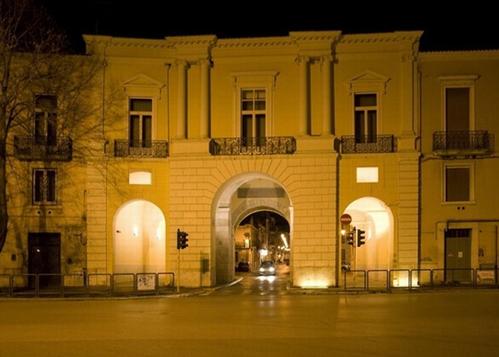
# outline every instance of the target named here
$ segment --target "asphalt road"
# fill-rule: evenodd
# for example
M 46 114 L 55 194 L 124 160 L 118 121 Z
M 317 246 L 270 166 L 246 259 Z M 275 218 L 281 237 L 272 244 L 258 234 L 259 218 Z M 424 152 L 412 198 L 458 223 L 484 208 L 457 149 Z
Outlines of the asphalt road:
M 179 298 L 160 297 L 137 299 L 67 300 L 32 299 L 28 300 L 0 299 L 0 356 L 253 356 L 499 356 L 499 290 L 455 290 L 390 294 L 328 295 L 309 295 L 287 292 L 283 287 L 285 280 L 260 279 L 247 273 L 242 283 L 229 288 L 217 290 L 211 295 Z
M 283 295 L 288 294 L 289 267 L 285 265 L 277 265 L 277 275 L 260 276 L 255 273 L 247 273 L 245 272 L 237 273 L 237 277 L 242 277 L 243 279 L 240 283 L 226 288 L 217 290 L 210 295 L 217 296 L 248 295 L 257 295 L 261 296 L 274 295 Z

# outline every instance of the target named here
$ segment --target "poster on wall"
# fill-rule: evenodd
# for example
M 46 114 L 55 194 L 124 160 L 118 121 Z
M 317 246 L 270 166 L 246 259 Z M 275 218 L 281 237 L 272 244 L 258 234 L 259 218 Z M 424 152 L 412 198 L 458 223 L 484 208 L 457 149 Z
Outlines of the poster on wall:
M 156 287 L 156 283 L 155 274 L 149 274 L 146 273 L 142 274 L 137 274 L 137 290 L 142 291 L 156 290 L 155 289 Z

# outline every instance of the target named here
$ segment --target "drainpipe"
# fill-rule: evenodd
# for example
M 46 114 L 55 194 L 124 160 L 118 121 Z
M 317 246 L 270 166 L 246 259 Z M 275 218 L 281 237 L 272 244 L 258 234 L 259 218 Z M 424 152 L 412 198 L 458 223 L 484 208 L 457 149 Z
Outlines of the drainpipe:
M 336 233 L 336 263 L 335 275 L 336 287 L 340 287 L 340 280 L 342 264 L 341 259 L 341 251 L 342 247 L 340 243 L 341 239 L 339 220 L 340 215 L 339 211 L 340 205 L 340 164 L 341 160 L 340 145 L 339 139 L 334 138 L 334 149 L 337 153 L 336 160 L 336 207 L 335 211 Z
M 422 155 L 419 155 L 418 162 L 418 246 L 417 267 L 419 271 L 421 268 L 421 256 L 422 240 L 421 236 L 422 226 L 422 187 L 423 189 L 422 182 Z M 417 139 L 420 146 L 421 146 L 421 139 L 420 137 Z
M 497 262 L 498 256 L 498 250 L 497 252 L 498 246 L 498 227 L 496 224 L 495 229 L 495 259 L 494 270 L 495 282 L 496 286 L 498 282 L 498 277 L 497 270 L 498 266 Z

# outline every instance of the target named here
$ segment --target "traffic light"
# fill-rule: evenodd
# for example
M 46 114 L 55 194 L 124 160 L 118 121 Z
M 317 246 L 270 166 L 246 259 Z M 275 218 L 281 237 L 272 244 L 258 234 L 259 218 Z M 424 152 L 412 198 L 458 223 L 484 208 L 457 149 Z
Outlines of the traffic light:
M 354 232 L 350 232 L 346 234 L 348 235 L 347 236 L 346 239 L 348 244 L 350 245 L 354 245 Z
M 360 229 L 358 229 L 357 232 L 357 247 L 359 247 L 365 244 L 365 239 L 366 239 L 365 235 L 365 231 Z
M 188 237 L 188 233 L 184 232 L 182 232 L 183 234 L 181 248 L 183 249 L 188 247 L 188 240 L 187 235 Z
M 179 228 L 177 231 L 177 249 L 184 249 L 188 247 L 188 237 L 187 239 L 188 233 L 182 231 L 181 232 Z

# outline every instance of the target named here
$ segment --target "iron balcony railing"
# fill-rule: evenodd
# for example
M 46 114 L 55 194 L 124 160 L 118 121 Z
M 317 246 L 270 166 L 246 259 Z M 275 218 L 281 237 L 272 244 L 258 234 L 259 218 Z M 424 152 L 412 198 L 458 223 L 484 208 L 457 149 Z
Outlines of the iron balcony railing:
M 233 137 L 231 138 L 217 138 L 211 139 L 209 149 L 211 155 L 262 155 L 285 154 L 293 154 L 296 150 L 296 139 L 293 137 L 267 137 L 247 138 Z
M 60 137 L 52 138 L 45 136 L 14 136 L 14 156 L 20 160 L 27 161 L 72 161 L 72 140 L 68 137 Z
M 493 147 L 493 141 L 494 137 L 485 130 L 479 130 L 475 131 L 442 131 L 434 132 L 433 137 L 433 153 L 440 155 L 466 154 L 473 155 L 486 154 L 491 152 Z
M 395 140 L 393 135 L 378 135 L 376 136 L 342 136 L 341 143 L 342 141 L 342 153 L 388 153 L 396 151 Z
M 145 142 L 141 141 L 115 140 L 114 151 L 115 157 L 128 157 L 151 158 L 166 158 L 168 155 L 168 141 L 154 140 Z

